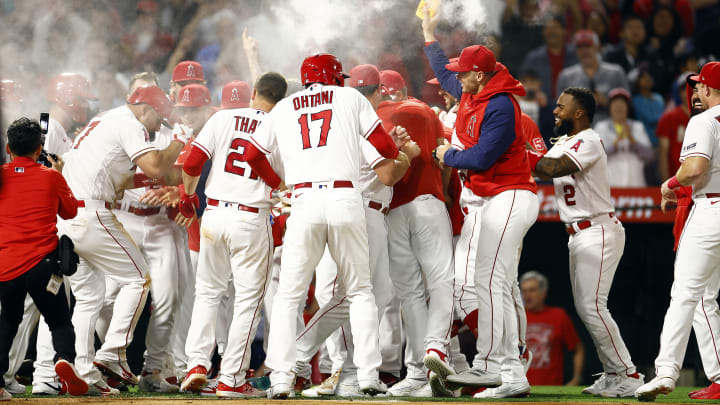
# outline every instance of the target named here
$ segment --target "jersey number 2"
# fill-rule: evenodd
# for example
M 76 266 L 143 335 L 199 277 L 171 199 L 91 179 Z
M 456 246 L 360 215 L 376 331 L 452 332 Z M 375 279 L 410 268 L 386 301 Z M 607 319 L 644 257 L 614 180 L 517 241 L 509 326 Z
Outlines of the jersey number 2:
M 247 140 L 240 138 L 236 138 L 231 141 L 230 149 L 235 151 L 230 152 L 227 157 L 225 165 L 225 171 L 229 173 L 235 174 L 243 177 L 246 169 L 235 165 L 234 161 L 244 162 L 246 161 L 245 154 L 245 150 L 251 144 Z M 259 176 L 250 170 L 249 178 L 255 180 Z M 242 147 L 242 153 L 234 152 Z
M 301 128 L 302 141 L 303 149 L 311 148 L 308 120 L 308 115 L 310 116 L 310 120 L 314 121 L 318 120 L 322 120 L 320 137 L 318 147 L 326 146 L 328 134 L 330 129 L 330 125 L 332 117 L 332 110 L 326 110 L 311 114 L 302 114 L 298 120 Z
M 563 188 L 565 202 L 567 206 L 572 206 L 576 205 L 576 201 L 574 200 L 575 194 L 575 190 L 574 186 L 570 185 L 565 185 Z

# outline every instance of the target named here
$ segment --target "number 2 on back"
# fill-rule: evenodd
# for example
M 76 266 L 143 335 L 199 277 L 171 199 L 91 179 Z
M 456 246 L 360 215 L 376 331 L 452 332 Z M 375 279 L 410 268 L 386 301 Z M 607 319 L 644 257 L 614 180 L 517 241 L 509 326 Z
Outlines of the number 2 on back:
M 575 194 L 575 190 L 574 186 L 570 185 L 565 185 L 563 188 L 564 196 L 566 205 L 568 206 L 572 206 L 576 205 L 576 201 L 574 200 Z
M 310 116 L 309 120 L 313 121 L 322 120 L 321 127 L 320 126 L 321 131 L 319 141 L 317 146 L 319 147 L 326 146 L 328 134 L 330 129 L 330 125 L 332 117 L 332 110 L 326 110 L 315 113 L 309 114 L 302 114 L 298 120 L 301 130 L 303 149 L 307 149 L 312 147 L 310 143 L 310 132 L 308 120 L 308 115 Z

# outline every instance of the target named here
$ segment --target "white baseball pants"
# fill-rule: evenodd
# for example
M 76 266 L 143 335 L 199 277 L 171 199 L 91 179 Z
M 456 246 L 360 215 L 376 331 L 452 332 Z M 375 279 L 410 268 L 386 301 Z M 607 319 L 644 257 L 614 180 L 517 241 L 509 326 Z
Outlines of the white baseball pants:
M 269 350 L 266 363 L 272 370 L 281 372 L 271 374 L 272 385 L 291 382 L 297 357 L 295 340 L 297 336 L 296 319 L 298 309 L 305 296 L 306 289 L 327 245 L 330 252 L 338 266 L 338 279 L 342 280 L 346 290 L 355 347 L 354 359 L 357 367 L 359 381 L 376 380 L 381 362 L 378 338 L 378 315 L 372 290 L 367 229 L 362 197 L 355 188 L 334 188 L 329 184 L 321 188 L 314 184 L 312 188 L 303 188 L 293 194 L 292 203 L 292 214 L 287 223 L 278 289 L 274 299 L 269 336 Z
M 9 365 L 8 370 L 3 377 L 7 386 L 10 381 L 15 380 L 15 375 L 21 366 L 25 358 L 29 344 L 30 336 L 38 323 L 40 318 L 40 313 L 29 294 L 25 297 L 24 310 L 22 321 L 18 327 L 18 331 L 12 343 L 8 357 L 9 361 Z
M 538 198 L 533 192 L 525 190 L 509 190 L 490 197 L 481 197 L 473 196 L 471 200 L 464 203 L 467 212 L 455 253 L 455 275 L 464 284 L 473 281 L 478 311 L 478 336 L 476 344 L 477 354 L 473 361 L 473 368 L 496 374 L 501 373 L 502 367 L 506 352 L 516 353 L 518 340 L 515 303 L 512 297 L 513 280 L 517 279 L 518 248 L 528 230 L 536 220 L 538 212 Z M 513 375 L 520 375 L 515 369 L 519 363 L 510 365 Z M 460 310 L 462 316 L 467 316 L 466 308 L 461 305 Z M 457 295 L 462 297 L 469 292 L 461 290 Z M 506 319 L 506 314 L 512 314 L 513 319 Z M 474 268 L 474 276 L 469 276 Z
M 186 229 L 174 223 L 172 227 L 174 239 L 174 245 L 178 247 L 176 251 L 176 260 L 178 265 L 177 272 L 178 298 L 175 304 L 175 317 L 171 339 L 172 349 L 171 363 L 170 368 L 174 368 L 173 373 L 178 376 L 184 376 L 187 365 L 187 356 L 185 352 L 185 346 L 193 308 L 195 285 L 195 277 L 196 269 L 193 265 L 188 244 L 188 237 Z
M 188 369 L 200 365 L 210 369 L 212 352 L 215 346 L 215 334 L 220 301 L 226 293 L 231 274 L 235 289 L 234 300 L 234 316 L 229 328 L 228 340 L 220 370 L 220 382 L 234 388 L 245 384 L 245 376 L 250 362 L 251 352 L 250 347 L 260 321 L 263 300 L 272 269 L 273 244 L 269 211 L 263 208 L 257 213 L 242 211 L 233 206 L 225 207 L 209 207 L 205 210 L 201 227 L 201 239 L 195 290 L 195 301 L 185 350 L 188 356 Z
M 699 303 L 695 310 L 693 321 L 693 327 L 698 345 L 704 371 L 709 381 L 719 383 L 720 381 L 720 310 L 718 307 L 717 299 L 720 288 L 720 272 L 712 272 L 710 280 L 707 285 Z
M 86 201 L 86 207 L 78 209 L 78 214 L 74 219 L 58 223 L 60 232 L 69 236 L 74 242 L 76 251 L 80 257 L 77 273 L 70 277 L 71 286 L 76 302 L 72 319 L 76 335 L 76 350 L 77 354 L 75 365 L 80 375 L 91 385 L 101 378 L 100 372 L 92 365 L 95 359 L 112 362 L 126 360 L 125 350 L 132 340 L 135 327 L 146 301 L 150 285 L 150 277 L 147 272 L 147 265 L 139 249 L 112 212 L 104 208 L 104 202 Z M 100 350 L 95 354 L 94 345 L 95 327 L 105 295 L 105 276 L 111 278 L 120 285 L 120 291 L 114 304 L 112 317 L 105 340 Z
M 414 379 L 427 379 L 423 360 L 426 350 L 434 349 L 447 354 L 453 317 L 453 264 L 452 231 L 449 217 L 444 203 L 431 195 L 421 195 L 408 203 L 392 209 L 387 217 L 390 264 L 390 276 L 401 303 L 402 316 L 405 334 L 407 339 L 407 350 L 412 352 L 412 356 L 406 356 L 407 376 Z M 426 299 L 426 287 L 429 294 L 429 303 Z
M 720 266 L 720 210 L 720 205 L 711 204 L 718 201 L 705 198 L 696 198 L 688 218 L 678 246 L 675 264 L 674 280 L 671 291 L 671 302 L 665 316 L 660 341 L 660 351 L 655 362 L 657 375 L 677 380 L 687 347 L 691 326 L 699 303 Z

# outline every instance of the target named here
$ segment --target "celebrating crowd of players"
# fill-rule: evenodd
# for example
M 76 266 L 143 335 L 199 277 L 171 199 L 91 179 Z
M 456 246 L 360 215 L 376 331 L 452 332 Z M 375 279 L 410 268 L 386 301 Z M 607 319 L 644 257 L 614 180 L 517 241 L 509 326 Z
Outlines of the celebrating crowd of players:
M 58 232 L 71 238 L 80 257 L 77 273 L 64 280 L 75 301 L 72 313 L 76 354 L 74 366 L 91 395 L 118 395 L 119 388 L 134 385 L 147 392 L 190 392 L 233 398 L 337 395 L 460 396 L 463 391 L 481 399 L 527 396 L 531 389 L 525 374 L 532 357 L 525 341 L 526 318 L 516 279 L 523 238 L 539 214 L 534 176 L 553 180 L 559 211 L 569 236 L 571 288 L 577 311 L 591 335 L 603 367 L 601 376 L 582 392 L 601 396 L 650 398 L 672 391 L 683 356 L 692 315 L 680 313 L 718 291 L 694 279 L 673 289 L 683 301 L 668 311 L 656 378 L 645 384 L 607 307 L 607 297 L 625 245 L 625 232 L 611 205 L 606 153 L 600 137 L 591 127 L 598 104 L 591 90 L 575 87 L 563 89 L 554 108 L 556 138 L 549 152 L 534 122 L 522 112 L 516 96 L 525 96 L 525 89 L 486 46 L 465 47 L 459 57 L 448 60 L 428 28 L 425 51 L 448 106 L 440 112 L 407 95 L 402 75 L 364 63 L 346 72 L 333 54 L 312 54 L 300 65 L 300 88 L 277 73 L 262 73 L 252 86 L 237 80 L 224 85 L 220 108 L 213 108 L 200 63 L 185 60 L 174 67 L 169 94 L 163 93 L 153 73 L 137 73 L 129 84 L 126 104 L 88 118 L 87 101 L 96 97 L 87 79 L 77 74 L 58 74 L 50 85 L 51 116 L 44 146 L 47 152 L 62 158 L 55 167 L 61 171 L 77 202 L 77 216 L 58 222 Z M 705 116 L 689 146 L 679 173 L 663 186 L 664 199 L 674 201 L 672 189 L 693 184 L 706 169 L 697 159 L 710 160 L 716 128 Z M 0 361 L 4 379 L 0 400 L 26 391 L 14 378 L 40 314 L 29 297 L 7 362 Z M 43 320 L 39 323 L 33 394 L 62 394 L 68 383 L 54 374 L 51 331 Z M 264 314 L 267 325 L 266 369 L 271 373 L 267 391 L 248 381 L 251 344 Z M 142 373 L 132 374 L 125 353 L 149 293 L 152 306 Z M 713 62 L 688 80 L 688 98 L 697 97 L 704 108 L 714 107 L 720 85 L 720 68 Z M 320 349 L 331 363 L 326 381 L 310 388 L 310 360 Z M 477 354 L 470 362 L 460 350 L 457 335 L 466 327 L 475 335 Z M 312 282 L 319 308 L 306 323 L 301 315 Z M 720 316 L 715 306 L 703 331 L 711 346 Z M 709 379 L 720 378 L 712 361 L 717 353 L 701 350 Z M 13 103 L 15 83 L 3 80 L 3 102 Z M 405 337 L 405 378 L 399 381 L 401 350 L 400 329 Z M 215 349 L 222 357 L 216 379 L 209 379 Z M 713 386 L 697 398 L 714 398 Z M 703 189 L 703 199 L 720 195 Z M 103 345 L 95 351 L 96 333 Z M 85 125 L 76 135 L 69 130 Z

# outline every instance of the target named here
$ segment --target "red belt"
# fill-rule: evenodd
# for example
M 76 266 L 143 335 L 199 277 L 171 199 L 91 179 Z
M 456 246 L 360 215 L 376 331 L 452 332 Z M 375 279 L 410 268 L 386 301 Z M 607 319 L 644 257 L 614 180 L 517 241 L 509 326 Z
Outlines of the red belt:
M 589 228 L 592 224 L 591 220 L 584 220 L 586 221 L 582 221 L 575 223 L 575 224 L 579 230 L 583 230 Z M 577 233 L 574 228 L 572 224 L 566 226 L 566 230 L 568 234 L 573 235 Z M 611 218 L 614 217 L 614 213 L 610 213 L 607 215 Z
M 115 209 L 121 209 L 130 213 L 132 213 L 138 216 L 148 216 L 157 214 L 161 211 L 161 207 L 154 207 L 146 208 L 134 207 L 130 206 L 126 209 L 123 209 L 120 203 L 115 203 Z
M 715 198 L 720 197 L 720 193 L 707 193 L 705 194 L 706 198 Z
M 259 209 L 257 208 L 248 206 L 238 203 L 224 202 L 223 200 L 222 205 L 223 203 L 225 207 L 231 206 L 229 207 L 236 206 L 238 210 L 240 210 L 249 212 L 254 213 L 259 213 Z M 221 202 L 217 200 L 209 198 L 207 200 L 208 205 L 214 206 L 218 206 Z
M 353 181 L 334 181 L 333 184 L 333 188 L 353 188 L 354 186 L 352 182 Z M 313 182 L 306 182 L 302 183 L 299 183 L 294 185 L 294 189 L 305 188 L 312 188 L 313 184 Z
M 383 209 L 383 205 L 381 203 L 374 201 L 370 200 L 372 201 L 369 201 L 368 206 L 369 208 L 374 209 L 381 212 L 382 214 L 387 215 L 389 212 L 389 207 L 384 207 Z
M 83 200 L 78 200 L 78 207 L 80 208 L 84 208 L 86 205 L 85 201 Z M 106 201 L 105 202 L 105 207 L 106 209 L 110 209 L 112 208 L 112 204 Z

